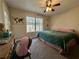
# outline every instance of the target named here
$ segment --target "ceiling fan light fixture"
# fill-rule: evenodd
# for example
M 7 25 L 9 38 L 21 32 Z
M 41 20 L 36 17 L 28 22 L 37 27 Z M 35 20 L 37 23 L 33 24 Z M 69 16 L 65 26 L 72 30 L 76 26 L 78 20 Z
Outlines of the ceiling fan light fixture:
M 47 7 L 46 10 L 47 13 L 49 11 L 49 7 Z
M 53 8 L 49 8 L 49 11 L 53 10 L 51 9 Z
M 45 8 L 44 13 L 47 12 L 51 11 L 55 11 L 55 9 L 53 9 L 53 7 L 58 6 L 60 6 L 60 2 L 53 5 L 52 2 L 52 0 L 46 0 L 46 4 Z
M 53 9 L 51 7 L 47 7 L 46 10 L 46 12 L 51 11 Z

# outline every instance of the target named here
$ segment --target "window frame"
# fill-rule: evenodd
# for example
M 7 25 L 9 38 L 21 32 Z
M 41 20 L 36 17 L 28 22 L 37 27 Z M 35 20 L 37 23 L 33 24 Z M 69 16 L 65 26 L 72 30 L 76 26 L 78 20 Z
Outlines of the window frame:
M 44 26 L 43 23 L 44 23 L 44 21 L 42 17 L 32 17 L 32 16 L 28 16 L 26 17 L 26 32 L 30 33 L 29 32 L 37 32 L 36 25 L 37 22 L 36 22 L 36 19 L 38 19 L 39 18 L 42 19 L 42 23 L 39 24 L 40 27 L 40 24 L 42 24 L 42 31 L 43 31 L 43 27 Z M 31 17 L 34 18 L 34 22 L 36 23 L 34 24 L 35 30 L 34 31 L 27 31 L 27 26 L 28 24 L 27 24 L 27 17 Z M 39 31 L 41 31 L 40 28 Z M 32 22 L 33 23 L 33 22 Z M 32 24 L 33 25 L 33 24 Z

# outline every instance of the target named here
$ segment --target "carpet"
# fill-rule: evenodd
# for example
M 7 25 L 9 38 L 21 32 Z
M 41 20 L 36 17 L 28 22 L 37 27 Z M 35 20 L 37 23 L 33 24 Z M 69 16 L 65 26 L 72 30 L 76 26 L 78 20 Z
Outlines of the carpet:
M 59 53 L 54 49 L 46 45 L 38 39 L 34 39 L 32 42 L 31 49 L 30 47 L 31 51 L 31 55 L 32 59 L 69 59 L 65 57 L 60 55 L 61 54 L 57 54 Z

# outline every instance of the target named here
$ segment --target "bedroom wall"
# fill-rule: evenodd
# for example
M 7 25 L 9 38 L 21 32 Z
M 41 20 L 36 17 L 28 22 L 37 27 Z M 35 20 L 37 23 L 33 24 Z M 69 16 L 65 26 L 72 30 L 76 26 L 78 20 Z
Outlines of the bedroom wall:
M 27 35 L 26 30 L 26 21 L 25 20 L 26 16 L 41 17 L 45 18 L 44 19 L 44 29 L 48 27 L 46 27 L 47 25 L 48 20 L 47 22 L 48 17 L 44 16 L 31 12 L 18 9 L 10 7 L 11 18 L 12 30 L 15 35 L 15 37 L 20 37 L 24 35 Z M 13 19 L 13 17 L 23 17 L 24 18 L 24 22 L 23 20 L 24 23 L 20 23 L 16 24 Z M 29 36 L 32 36 L 36 33 L 28 33 Z
M 53 26 L 62 26 L 75 29 L 75 30 L 79 31 L 79 6 L 70 10 L 57 15 L 53 15 L 51 18 L 50 25 L 50 29 L 53 29 Z

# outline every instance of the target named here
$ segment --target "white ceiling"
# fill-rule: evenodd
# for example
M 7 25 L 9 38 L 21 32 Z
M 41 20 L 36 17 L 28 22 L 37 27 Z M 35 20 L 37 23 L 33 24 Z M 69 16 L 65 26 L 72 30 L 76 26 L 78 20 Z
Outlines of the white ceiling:
M 43 13 L 44 9 L 45 8 L 40 8 L 39 4 L 38 3 L 40 0 L 6 0 L 6 1 L 10 7 L 13 7 L 21 9 L 30 11 L 41 14 L 46 15 L 51 15 L 63 12 L 71 9 L 72 8 L 77 7 L 75 6 L 79 6 L 79 0 L 62 0 L 61 5 L 57 7 L 55 7 L 55 11 L 53 12 L 47 13 Z M 42 1 L 44 0 L 41 0 Z

